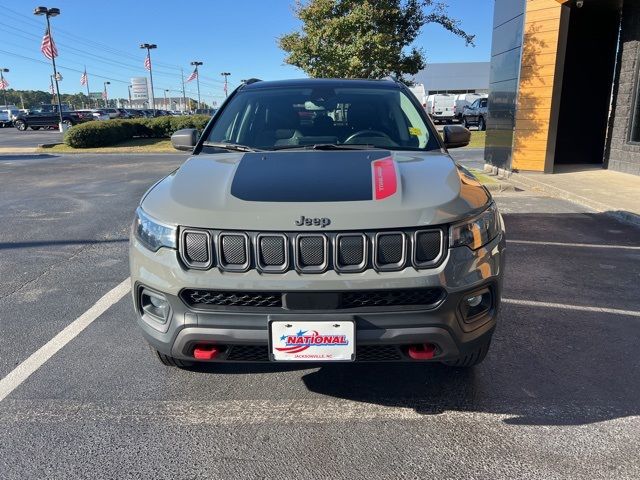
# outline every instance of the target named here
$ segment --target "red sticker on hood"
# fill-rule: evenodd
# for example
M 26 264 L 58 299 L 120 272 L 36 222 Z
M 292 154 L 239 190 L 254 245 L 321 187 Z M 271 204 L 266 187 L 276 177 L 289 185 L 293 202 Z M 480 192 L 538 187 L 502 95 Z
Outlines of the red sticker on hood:
M 373 178 L 374 184 L 375 200 L 381 200 L 391 196 L 397 192 L 397 181 L 395 165 L 391 157 L 387 157 L 373 162 Z

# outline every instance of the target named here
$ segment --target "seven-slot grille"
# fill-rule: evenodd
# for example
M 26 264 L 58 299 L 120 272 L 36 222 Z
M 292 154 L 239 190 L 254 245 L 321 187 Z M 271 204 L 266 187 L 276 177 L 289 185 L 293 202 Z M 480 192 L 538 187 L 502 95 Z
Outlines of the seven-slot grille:
M 417 268 L 432 268 L 438 266 L 444 257 L 446 247 L 444 230 L 439 228 L 356 233 L 352 232 L 301 233 L 297 232 L 278 233 L 264 232 L 234 232 L 186 228 L 181 230 L 179 250 L 182 260 L 187 268 L 206 269 L 216 266 L 223 271 L 244 272 L 253 268 L 265 273 L 281 273 L 291 270 L 296 270 L 301 273 L 321 273 L 327 270 L 333 270 L 343 273 L 355 273 L 370 269 L 381 271 L 398 271 L 410 266 Z

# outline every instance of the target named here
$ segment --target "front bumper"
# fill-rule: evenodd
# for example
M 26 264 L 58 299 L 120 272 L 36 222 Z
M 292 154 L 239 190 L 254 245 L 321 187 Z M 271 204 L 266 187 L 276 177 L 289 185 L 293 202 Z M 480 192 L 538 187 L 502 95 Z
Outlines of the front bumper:
M 157 350 L 178 359 L 192 360 L 194 344 L 211 343 L 221 346 L 222 353 L 212 361 L 268 361 L 269 322 L 273 320 L 354 320 L 356 327 L 356 360 L 410 361 L 405 348 L 409 345 L 429 343 L 437 346 L 434 361 L 454 360 L 473 351 L 490 337 L 495 327 L 499 307 L 504 266 L 505 242 L 503 233 L 483 248 L 473 251 L 465 247 L 450 249 L 446 260 L 437 268 L 426 270 L 407 268 L 398 272 L 377 272 L 370 270 L 354 274 L 341 274 L 331 271 L 316 275 L 290 271 L 283 274 L 261 274 L 256 271 L 241 273 L 185 270 L 179 262 L 175 251 L 163 248 L 154 253 L 149 251 L 133 237 L 130 249 L 132 292 L 138 323 L 147 341 Z M 188 307 L 178 295 L 185 288 L 254 291 L 306 292 L 409 289 L 439 287 L 445 289 L 446 297 L 435 306 L 397 309 L 336 310 L 335 313 L 287 310 L 258 312 L 254 311 L 207 311 Z M 163 324 L 144 313 L 140 306 L 139 291 L 143 287 L 164 295 L 170 306 L 168 320 Z M 468 295 L 485 289 L 491 292 L 492 304 L 488 311 L 470 323 L 463 321 L 459 306 Z

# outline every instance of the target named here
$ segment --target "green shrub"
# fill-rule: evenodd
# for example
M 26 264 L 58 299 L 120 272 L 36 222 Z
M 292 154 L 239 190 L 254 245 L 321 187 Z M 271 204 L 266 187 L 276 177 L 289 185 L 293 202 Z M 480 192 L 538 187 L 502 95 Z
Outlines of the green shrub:
M 74 126 L 67 131 L 64 137 L 64 143 L 73 148 L 91 148 L 109 146 L 129 140 L 137 137 L 164 138 L 170 137 L 175 131 L 185 128 L 195 128 L 202 131 L 211 117 L 204 115 L 193 115 L 193 116 L 141 118 L 123 120 L 117 119 L 105 121 L 92 121 Z

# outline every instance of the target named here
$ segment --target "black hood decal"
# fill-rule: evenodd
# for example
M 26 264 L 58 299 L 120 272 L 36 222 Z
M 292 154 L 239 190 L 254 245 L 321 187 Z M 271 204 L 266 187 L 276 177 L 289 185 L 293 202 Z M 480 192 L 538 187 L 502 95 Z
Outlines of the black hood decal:
M 231 194 L 235 197 L 246 201 L 265 202 L 326 202 L 365 201 L 373 199 L 372 162 L 390 156 L 390 151 L 306 151 L 302 152 L 282 152 L 248 153 L 243 156 L 236 170 L 231 187 Z

